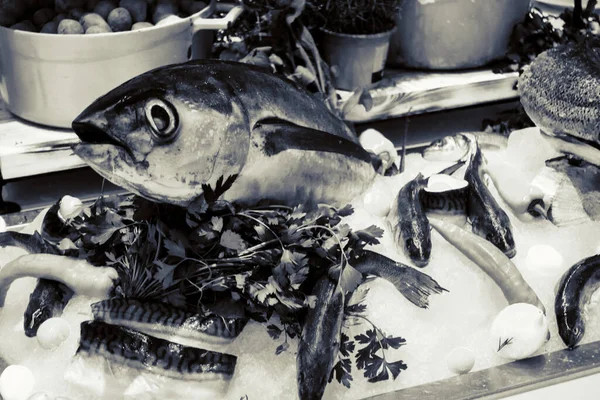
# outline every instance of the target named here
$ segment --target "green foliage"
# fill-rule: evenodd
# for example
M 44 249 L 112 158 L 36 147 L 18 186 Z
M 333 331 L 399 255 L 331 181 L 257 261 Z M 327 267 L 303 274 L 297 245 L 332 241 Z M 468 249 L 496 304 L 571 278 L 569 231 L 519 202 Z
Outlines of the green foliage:
M 323 28 L 336 33 L 355 34 L 375 34 L 389 31 L 396 26 L 396 19 L 404 0 L 312 0 L 312 9 L 321 15 L 325 21 Z

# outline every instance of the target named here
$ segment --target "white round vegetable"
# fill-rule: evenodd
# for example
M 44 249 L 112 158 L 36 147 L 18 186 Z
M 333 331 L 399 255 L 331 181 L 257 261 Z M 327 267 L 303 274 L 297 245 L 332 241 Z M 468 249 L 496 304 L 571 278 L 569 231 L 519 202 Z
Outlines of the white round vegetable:
M 562 271 L 564 260 L 561 254 L 556 249 L 551 246 L 542 244 L 534 245 L 529 248 L 526 259 L 526 264 L 530 270 L 534 270 L 545 275 L 553 275 Z
M 58 213 L 60 217 L 65 220 L 73 218 L 77 216 L 82 212 L 83 204 L 79 198 L 73 197 L 69 195 L 65 195 L 60 202 L 60 207 Z
M 474 365 L 475 361 L 475 357 L 474 353 L 471 349 L 464 347 L 456 347 L 447 355 L 446 360 L 447 366 L 450 371 L 456 374 L 465 374 L 471 371 Z
M 517 360 L 527 358 L 536 352 L 547 341 L 548 327 L 548 321 L 542 310 L 533 305 L 525 303 L 517 303 L 508 306 L 501 311 L 496 317 L 491 325 L 490 334 L 490 346 L 500 357 L 511 360 Z
M 0 394 L 4 400 L 26 400 L 32 394 L 35 383 L 35 379 L 31 370 L 25 366 L 17 365 L 10 365 L 4 370 L 0 376 Z
M 36 338 L 41 347 L 47 350 L 53 349 L 59 346 L 70 336 L 71 330 L 67 321 L 59 317 L 54 317 L 45 321 L 39 326 Z

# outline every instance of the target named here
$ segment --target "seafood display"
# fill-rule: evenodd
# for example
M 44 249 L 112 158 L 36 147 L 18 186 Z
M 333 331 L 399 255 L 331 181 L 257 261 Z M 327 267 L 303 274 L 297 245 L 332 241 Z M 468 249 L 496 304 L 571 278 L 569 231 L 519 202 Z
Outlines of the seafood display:
M 600 328 L 583 337 L 584 325 L 598 327 L 598 321 L 584 321 L 583 311 L 599 284 L 598 265 L 597 221 L 581 219 L 561 226 L 552 216 L 565 205 L 563 180 L 572 177 L 559 159 L 543 156 L 517 162 L 506 155 L 515 154 L 514 138 L 480 132 L 462 133 L 436 141 L 422 152 L 406 155 L 406 170 L 396 174 L 394 147 L 372 132 L 360 138 L 319 100 L 290 82 L 255 67 L 225 61 L 196 61 L 163 67 L 135 77 L 92 103 L 72 124 L 80 140 L 73 151 L 104 178 L 134 193 L 121 196 L 101 196 L 90 205 L 64 196 L 31 227 L 41 233 L 0 232 L 0 247 L 22 252 L 4 261 L 0 270 L 0 333 L 19 331 L 14 346 L 0 345 L 0 355 L 10 363 L 28 365 L 44 382 L 35 388 L 55 396 L 83 395 L 87 398 L 207 398 L 350 399 L 394 390 L 534 356 L 600 338 Z M 536 263 L 541 244 L 554 250 L 555 258 Z M 35 365 L 32 359 L 45 353 L 57 366 Z M 512 177 L 524 170 L 518 188 L 506 188 Z M 369 206 L 370 191 L 379 191 L 379 208 Z M 444 356 L 465 357 L 464 362 L 439 363 Z M 593 158 L 585 157 L 582 166 L 595 168 Z M 51 384 L 63 377 L 63 388 Z

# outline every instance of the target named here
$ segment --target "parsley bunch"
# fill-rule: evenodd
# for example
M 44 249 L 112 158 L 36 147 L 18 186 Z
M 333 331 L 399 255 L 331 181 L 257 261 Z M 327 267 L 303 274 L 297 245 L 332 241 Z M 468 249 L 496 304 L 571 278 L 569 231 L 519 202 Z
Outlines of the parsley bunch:
M 351 206 L 340 208 L 323 205 L 309 211 L 296 207 L 269 205 L 246 208 L 218 199 L 235 181 L 235 176 L 218 179 L 215 189 L 205 185 L 203 195 L 186 208 L 152 202 L 137 196 L 101 197 L 72 220 L 67 221 L 62 232 L 68 241 L 71 255 L 86 259 L 95 266 L 111 266 L 119 272 L 118 295 L 122 297 L 160 301 L 201 314 L 215 314 L 229 318 L 250 318 L 266 324 L 275 313 L 283 326 L 267 324 L 267 333 L 276 340 L 284 334 L 284 342 L 277 347 L 276 354 L 289 349 L 288 339 L 300 336 L 306 309 L 315 307 L 316 297 L 311 294 L 315 283 L 325 274 L 337 277 L 345 293 L 352 293 L 363 281 L 363 276 L 347 262 L 359 256 L 366 245 L 378 244 L 384 231 L 374 225 L 355 232 L 341 220 L 354 212 Z M 343 334 L 339 360 L 333 371 L 338 381 L 349 387 L 351 367 L 349 356 L 356 348 L 356 365 L 372 383 L 394 377 L 407 367 L 402 361 L 388 362 L 383 351 L 404 345 L 404 339 L 386 335 L 366 318 L 364 304 L 345 305 L 346 321 L 361 321 L 369 324 L 371 328 L 352 340 Z

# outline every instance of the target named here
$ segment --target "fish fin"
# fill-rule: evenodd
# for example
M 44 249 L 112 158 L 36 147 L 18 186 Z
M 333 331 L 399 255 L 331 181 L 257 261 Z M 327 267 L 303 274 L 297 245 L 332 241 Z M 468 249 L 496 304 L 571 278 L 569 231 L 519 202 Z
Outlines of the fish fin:
M 591 219 L 584 209 L 582 201 L 577 190 L 567 176 L 564 176 L 564 178 L 560 184 L 550 207 L 549 214 L 550 220 L 557 226 L 568 226 L 586 223 L 591 221 Z
M 459 169 L 466 163 L 466 159 L 461 159 L 456 163 L 444 169 L 437 173 L 438 174 L 452 175 L 455 172 Z
M 264 140 L 264 152 L 269 156 L 275 155 L 287 150 L 298 150 L 317 151 L 342 154 L 353 157 L 370 164 L 372 163 L 371 155 L 358 143 L 347 138 L 339 136 L 326 132 L 297 125 L 290 122 L 277 119 L 265 119 L 257 122 L 252 130 L 253 134 L 259 134 Z
M 355 260 L 353 264 L 356 270 L 365 275 L 373 275 L 386 280 L 393 284 L 396 288 L 405 298 L 418 307 L 423 308 L 428 308 L 429 302 L 429 296 L 432 294 L 440 294 L 448 290 L 442 287 L 430 276 L 414 268 L 403 264 L 374 251 L 365 250 L 359 258 Z
M 427 309 L 429 305 L 429 296 L 432 294 L 440 294 L 444 292 L 448 292 L 448 290 L 439 285 L 437 281 L 430 276 L 416 269 L 397 262 L 398 276 L 394 279 L 388 279 L 405 298 L 418 307 Z

